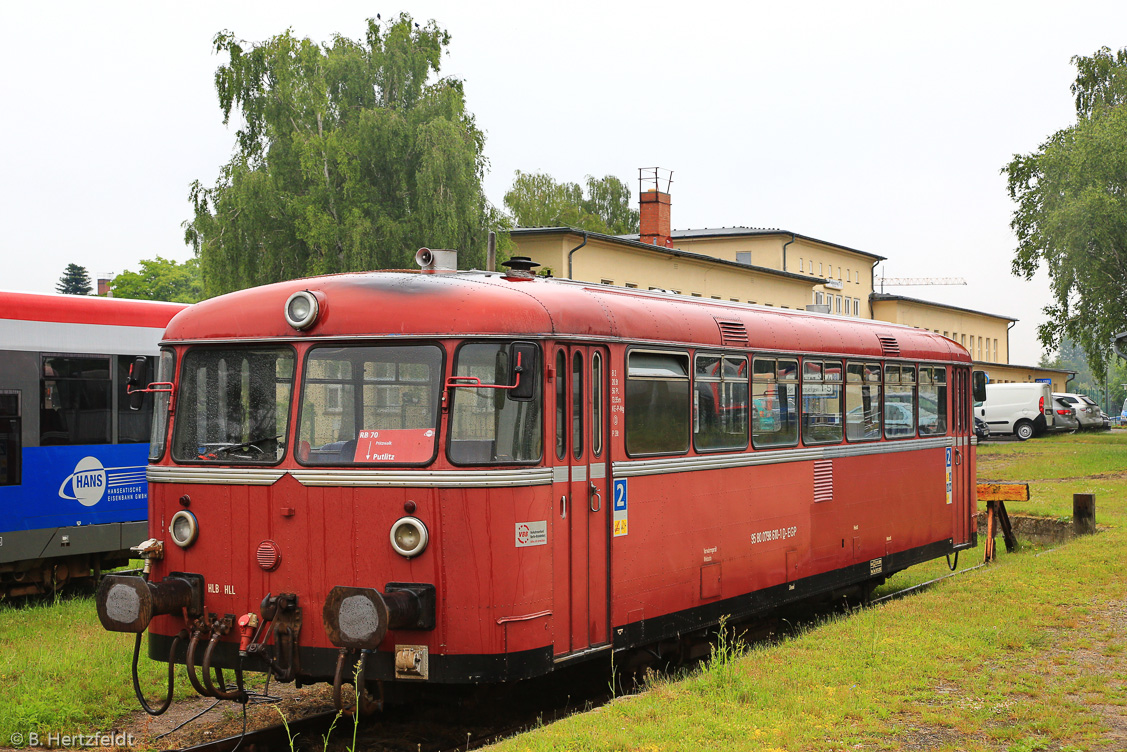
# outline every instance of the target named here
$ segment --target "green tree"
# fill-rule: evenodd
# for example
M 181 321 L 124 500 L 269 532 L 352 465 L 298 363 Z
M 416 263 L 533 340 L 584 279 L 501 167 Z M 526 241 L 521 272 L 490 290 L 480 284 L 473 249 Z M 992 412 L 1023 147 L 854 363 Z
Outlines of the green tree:
M 633 207 L 630 188 L 616 177 L 608 175 L 598 179 L 587 175 L 585 189 L 576 183 L 560 183 L 546 173 L 525 173 L 518 170 L 511 188 L 502 199 L 518 225 L 529 227 L 564 226 L 612 235 L 637 233 L 639 229 L 639 212 Z
M 1003 171 L 1008 180 L 1008 192 L 1017 205 L 1010 223 L 1019 241 L 1012 267 L 1015 274 L 1030 279 L 1044 261 L 1052 285 L 1053 301 L 1043 309 L 1048 319 L 1038 330 L 1044 348 L 1053 349 L 1066 337 L 1081 345 L 1094 371 L 1103 373 L 1112 335 L 1127 328 L 1127 296 L 1122 295 L 1127 278 L 1127 105 L 1127 49 L 1113 54 L 1106 46 L 1090 57 L 1073 57 L 1078 74 L 1071 88 L 1075 100 L 1078 122 L 1053 134 L 1036 152 L 1015 155 Z
M 93 290 L 87 269 L 71 262 L 66 268 L 56 287 L 57 292 L 62 294 L 81 295 L 89 295 Z
M 203 285 L 199 259 L 190 259 L 182 264 L 158 256 L 154 259 L 140 261 L 140 272 L 126 271 L 116 276 L 111 282 L 110 289 L 115 298 L 142 299 L 186 303 L 194 303 L 203 299 Z
M 483 262 L 488 230 L 503 220 L 482 193 L 484 135 L 467 109 L 461 81 L 437 76 L 450 35 L 431 21 L 422 27 L 403 14 L 385 25 L 369 18 L 365 38 L 358 41 L 336 35 L 328 45 L 293 37 L 292 30 L 250 47 L 225 30 L 213 39 L 217 53 L 228 55 L 228 62 L 217 70 L 215 81 L 224 123 L 241 114 L 234 154 L 211 189 L 195 182 L 189 191 L 195 217 L 185 223 L 185 237 L 200 257 L 207 294 L 312 274 L 413 266 L 413 252 L 422 246 L 459 249 L 461 267 Z

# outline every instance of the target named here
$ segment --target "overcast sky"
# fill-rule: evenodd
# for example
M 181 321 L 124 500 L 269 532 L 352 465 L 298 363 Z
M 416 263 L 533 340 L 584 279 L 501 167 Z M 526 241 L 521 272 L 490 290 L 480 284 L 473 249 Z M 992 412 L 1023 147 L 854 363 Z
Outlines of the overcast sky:
M 1014 153 L 1031 152 L 1050 134 L 1074 121 L 1071 56 L 1127 46 L 1127 2 L 915 2 L 569 3 L 364 2 L 7 2 L 0 5 L 3 116 L 0 120 L 0 251 L 4 260 L 0 289 L 52 292 L 67 263 L 85 265 L 92 276 L 138 268 L 140 258 L 190 258 L 180 224 L 189 216 L 188 185 L 197 179 L 210 186 L 233 149 L 234 133 L 222 125 L 212 77 L 223 60 L 212 53 L 211 39 L 221 28 L 257 42 L 291 27 L 297 35 L 327 42 L 333 33 L 360 39 L 366 17 L 410 12 L 419 21 L 434 18 L 453 35 L 442 73 L 464 79 L 468 106 L 487 135 L 487 195 L 499 206 L 515 170 L 544 171 L 563 181 L 614 173 L 637 191 L 638 167 L 673 169 L 672 212 L 674 229 L 743 225 L 780 228 L 888 257 L 883 271 L 890 277 L 966 277 L 967 287 L 911 287 L 888 291 L 1020 318 L 1011 335 L 1011 363 L 1034 364 L 1042 354 L 1035 335 L 1048 289 L 1046 277 L 1025 283 L 1008 272 L 1015 242 L 1008 226 L 1012 209 L 1000 171 Z

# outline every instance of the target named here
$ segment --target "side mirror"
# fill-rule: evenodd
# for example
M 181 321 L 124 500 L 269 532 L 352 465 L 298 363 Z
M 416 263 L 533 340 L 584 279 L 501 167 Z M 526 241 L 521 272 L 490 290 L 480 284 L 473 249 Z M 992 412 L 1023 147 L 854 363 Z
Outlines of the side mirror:
M 539 348 L 535 343 L 527 342 L 516 342 L 510 347 L 509 360 L 509 377 L 508 384 L 515 387 L 507 391 L 509 399 L 519 401 L 528 401 L 533 399 L 538 381 Z
M 986 399 L 986 383 L 987 379 L 984 371 L 974 371 L 972 374 L 972 391 L 973 401 L 978 402 L 984 402 Z
M 143 390 L 148 388 L 150 384 L 148 376 L 148 358 L 144 356 L 137 356 L 131 366 L 126 384 L 130 410 L 139 411 L 143 405 L 145 394 Z

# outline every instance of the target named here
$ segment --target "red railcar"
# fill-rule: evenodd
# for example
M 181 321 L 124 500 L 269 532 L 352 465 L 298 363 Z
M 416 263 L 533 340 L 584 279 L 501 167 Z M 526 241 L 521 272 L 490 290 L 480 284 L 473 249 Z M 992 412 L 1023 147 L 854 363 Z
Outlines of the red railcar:
M 957 343 L 927 331 L 883 323 L 541 278 L 518 271 L 348 274 L 274 284 L 203 302 L 178 314 L 165 332 L 162 357 L 151 462 L 149 578 L 107 578 L 97 599 L 107 629 L 148 633 L 151 657 L 203 666 L 205 693 L 238 696 L 210 682 L 218 667 L 270 670 L 282 680 L 345 682 L 362 654 L 366 681 L 473 683 L 531 677 L 576 660 L 655 643 L 810 597 L 871 587 L 896 570 L 975 545 L 975 451 L 970 415 L 970 357 Z

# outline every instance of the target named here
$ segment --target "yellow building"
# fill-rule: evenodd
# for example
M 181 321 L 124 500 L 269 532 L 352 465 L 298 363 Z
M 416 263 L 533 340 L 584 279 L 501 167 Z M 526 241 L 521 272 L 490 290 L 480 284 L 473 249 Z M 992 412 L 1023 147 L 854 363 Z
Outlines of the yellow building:
M 516 228 L 511 234 L 520 255 L 529 257 L 541 265 L 540 272 L 559 277 L 630 288 L 667 290 L 684 295 L 804 310 L 811 300 L 811 279 L 809 275 L 796 274 L 668 247 L 659 247 L 636 240 L 562 227 L 552 228 Z
M 636 236 L 612 236 L 566 227 L 517 228 L 510 232 L 519 254 L 541 264 L 541 273 L 593 283 L 641 289 L 661 289 L 689 296 L 796 309 L 816 310 L 838 315 L 873 319 L 925 329 L 944 335 L 966 348 L 979 369 L 985 370 L 992 382 L 1051 381 L 1054 391 L 1065 391 L 1074 372 L 1009 364 L 1009 331 L 1017 319 L 913 298 L 874 292 L 874 268 L 885 257 L 786 230 L 743 227 L 673 231 L 670 226 L 671 204 L 669 193 L 649 189 L 640 195 L 640 233 Z

